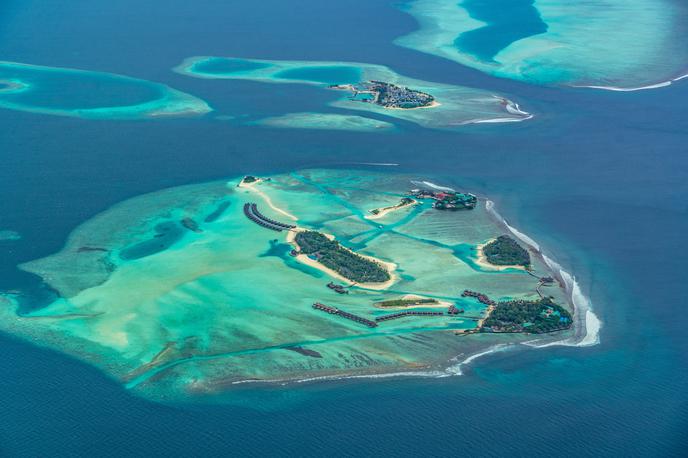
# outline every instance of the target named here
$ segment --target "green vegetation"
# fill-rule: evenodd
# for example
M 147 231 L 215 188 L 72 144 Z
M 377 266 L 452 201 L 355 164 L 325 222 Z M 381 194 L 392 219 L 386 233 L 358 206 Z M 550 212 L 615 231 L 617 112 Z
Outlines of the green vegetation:
M 416 202 L 412 199 L 408 197 L 405 197 L 401 199 L 399 203 L 393 206 L 392 206 L 376 209 L 371 210 L 370 212 L 375 215 L 379 214 L 381 211 L 391 209 L 400 208 L 414 203 Z
M 429 298 L 413 298 L 409 299 L 399 299 L 389 300 L 378 302 L 374 305 L 381 307 L 399 307 L 421 305 L 436 304 L 439 302 L 435 299 Z
M 437 193 L 437 199 L 434 204 L 434 208 L 442 210 L 450 210 L 473 209 L 477 203 L 477 197 L 471 194 L 457 193 Z
M 552 332 L 570 328 L 572 324 L 572 316 L 567 310 L 553 302 L 552 298 L 547 297 L 536 300 L 517 300 L 498 303 L 490 315 L 483 323 L 480 331 L 500 333 L 514 332 L 535 333 L 533 334 Z
M 313 231 L 305 231 L 297 233 L 295 240 L 300 248 L 300 252 L 318 260 L 323 265 L 335 271 L 344 277 L 354 282 L 361 283 L 373 282 L 378 283 L 390 280 L 390 274 L 379 264 L 363 257 L 343 247 L 339 242 L 329 239 L 319 232 Z
M 252 183 L 258 181 L 258 178 L 254 176 L 248 175 L 244 177 L 242 181 L 245 183 Z
M 520 265 L 526 267 L 530 267 L 530 256 L 527 250 L 520 246 L 517 242 L 507 235 L 503 235 L 483 247 L 483 252 L 487 260 L 490 264 L 503 266 L 504 265 Z

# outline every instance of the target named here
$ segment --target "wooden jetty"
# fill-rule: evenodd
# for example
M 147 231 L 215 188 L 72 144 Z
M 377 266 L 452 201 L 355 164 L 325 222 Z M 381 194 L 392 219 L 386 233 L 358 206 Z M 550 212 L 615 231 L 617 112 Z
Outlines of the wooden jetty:
M 464 290 L 462 294 L 460 295 L 463 297 L 471 297 L 476 298 L 479 302 L 489 306 L 490 305 L 496 305 L 496 302 L 488 298 L 488 296 L 484 294 L 477 292 L 469 290 Z
M 376 317 L 374 321 L 379 322 L 386 321 L 400 318 L 408 316 L 443 316 L 444 314 L 443 312 L 427 311 L 403 311 L 395 313 Z
M 376 322 L 345 311 L 339 309 L 335 307 L 330 306 L 317 302 L 313 304 L 313 308 L 330 314 L 339 316 L 356 322 L 364 325 L 371 328 L 374 328 L 378 326 Z

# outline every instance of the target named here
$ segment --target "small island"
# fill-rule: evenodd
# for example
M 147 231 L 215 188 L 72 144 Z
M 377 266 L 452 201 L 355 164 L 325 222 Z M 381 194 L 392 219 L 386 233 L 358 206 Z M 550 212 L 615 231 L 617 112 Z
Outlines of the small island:
M 319 232 L 306 230 L 297 233 L 294 239 L 299 248 L 299 253 L 307 256 L 354 283 L 381 283 L 388 282 L 391 278 L 390 273 L 383 266 L 344 247 L 338 242 L 327 237 Z
M 241 180 L 240 184 L 250 184 L 259 182 L 262 180 L 259 178 L 251 175 L 247 175 Z
M 381 218 L 390 213 L 403 208 L 413 205 L 417 204 L 417 201 L 409 197 L 403 197 L 398 204 L 391 206 L 373 209 L 368 212 L 372 214 L 365 217 L 368 219 L 377 219 Z
M 528 251 L 522 247 L 512 238 L 506 235 L 502 235 L 482 246 L 480 250 L 486 261 L 490 264 L 497 266 L 520 266 L 526 268 L 530 267 L 531 260 Z
M 407 297 L 399 299 L 394 299 L 382 301 L 375 303 L 375 306 L 383 308 L 396 307 L 404 307 L 421 306 L 435 305 L 439 304 L 439 301 L 433 298 L 411 297 Z
M 554 303 L 551 297 L 545 297 L 537 300 L 514 300 L 497 303 L 487 318 L 483 320 L 480 332 L 505 333 L 524 333 L 541 334 L 568 329 L 573 325 L 572 317 L 569 311 Z
M 426 189 L 411 189 L 411 195 L 418 199 L 434 199 L 433 208 L 440 210 L 459 210 L 466 209 L 470 210 L 474 209 L 477 203 L 477 198 L 475 195 L 468 193 L 462 193 L 449 190 L 438 192 Z
M 439 105 L 435 100 L 434 96 L 423 92 L 396 85 L 388 82 L 378 81 L 372 80 L 358 85 L 346 84 L 328 86 L 332 89 L 348 90 L 353 93 L 351 100 L 367 103 L 372 103 L 390 109 L 404 109 L 404 110 L 421 108 L 434 107 Z

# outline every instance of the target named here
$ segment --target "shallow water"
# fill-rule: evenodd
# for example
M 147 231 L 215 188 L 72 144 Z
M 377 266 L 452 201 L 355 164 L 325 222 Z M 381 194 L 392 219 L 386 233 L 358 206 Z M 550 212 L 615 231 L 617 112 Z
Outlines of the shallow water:
M 599 345 L 585 348 L 556 347 L 497 352 L 462 367 L 463 376 L 440 378 L 397 378 L 288 385 L 278 389 L 246 384 L 237 392 L 200 405 L 148 403 L 91 366 L 2 334 L 0 349 L 1 456 L 92 455 L 168 456 L 208 454 L 365 456 L 423 454 L 499 455 L 507 440 L 512 453 L 540 456 L 680 456 L 686 448 L 688 378 L 684 369 L 688 346 L 684 300 L 685 256 L 681 251 L 688 228 L 685 100 L 688 95 L 685 79 L 662 89 L 626 93 L 573 89 L 548 89 L 493 77 L 450 61 L 392 45 L 391 41 L 416 29 L 413 19 L 380 0 L 342 3 L 306 1 L 297 13 L 289 2 L 244 3 L 134 2 L 117 2 L 4 2 L 0 31 L 5 60 L 118 73 L 158 82 L 210 101 L 217 113 L 251 113 L 264 117 L 293 112 L 319 112 L 330 100 L 315 88 L 299 88 L 234 81 L 225 86 L 166 72 L 189 55 L 211 55 L 381 63 L 417 79 L 472 86 L 513 95 L 537 116 L 529 122 L 498 126 L 480 125 L 456 132 L 432 131 L 401 122 L 399 134 L 258 128 L 210 118 L 138 122 L 97 121 L 6 110 L 0 112 L 4 135 L 0 136 L 0 227 L 23 235 L 20 240 L 0 240 L 0 289 L 29 288 L 36 279 L 17 270 L 15 265 L 58 252 L 76 226 L 127 198 L 168 187 L 249 173 L 285 172 L 306 167 L 358 163 L 400 164 L 369 167 L 443 178 L 442 182 L 491 197 L 510 224 L 533 238 L 577 278 L 603 322 Z M 360 17 L 385 18 L 384 26 Z

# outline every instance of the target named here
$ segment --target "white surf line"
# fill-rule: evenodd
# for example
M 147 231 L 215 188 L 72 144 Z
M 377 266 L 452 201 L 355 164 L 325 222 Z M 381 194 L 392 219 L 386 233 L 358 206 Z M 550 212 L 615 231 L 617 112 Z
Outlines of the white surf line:
M 592 310 L 592 306 L 588 297 L 583 294 L 579 284 L 573 275 L 563 269 L 560 264 L 543 254 L 538 244 L 531 238 L 510 225 L 494 208 L 494 202 L 487 200 L 485 204 L 486 211 L 507 228 L 515 237 L 538 253 L 551 271 L 557 274 L 563 281 L 565 291 L 574 307 L 575 331 L 576 335 L 559 341 L 537 344 L 537 340 L 522 343 L 532 347 L 540 348 L 557 345 L 580 347 L 585 347 L 599 344 L 600 340 L 599 335 L 602 323 Z
M 479 358 L 491 354 L 507 350 L 513 347 L 513 344 L 498 344 L 488 348 L 488 349 L 478 353 L 469 356 L 465 359 L 453 365 L 448 367 L 445 371 L 448 375 L 463 375 L 461 368 L 466 365 L 468 365 Z M 453 360 L 455 361 L 459 358 L 455 358 Z
M 518 103 L 504 97 L 492 94 L 492 97 L 500 101 L 508 113 L 519 117 L 508 117 L 486 118 L 476 118 L 456 123 L 455 125 L 482 124 L 483 123 L 496 123 L 519 122 L 525 121 L 533 118 L 534 115 L 522 109 Z
M 655 89 L 669 86 L 678 81 L 688 78 L 688 73 L 683 75 L 682 75 L 664 82 L 656 83 L 651 85 L 636 87 L 626 88 L 615 86 L 589 85 L 571 85 L 571 87 L 582 88 L 588 88 L 606 90 L 620 92 L 630 92 L 644 90 Z

